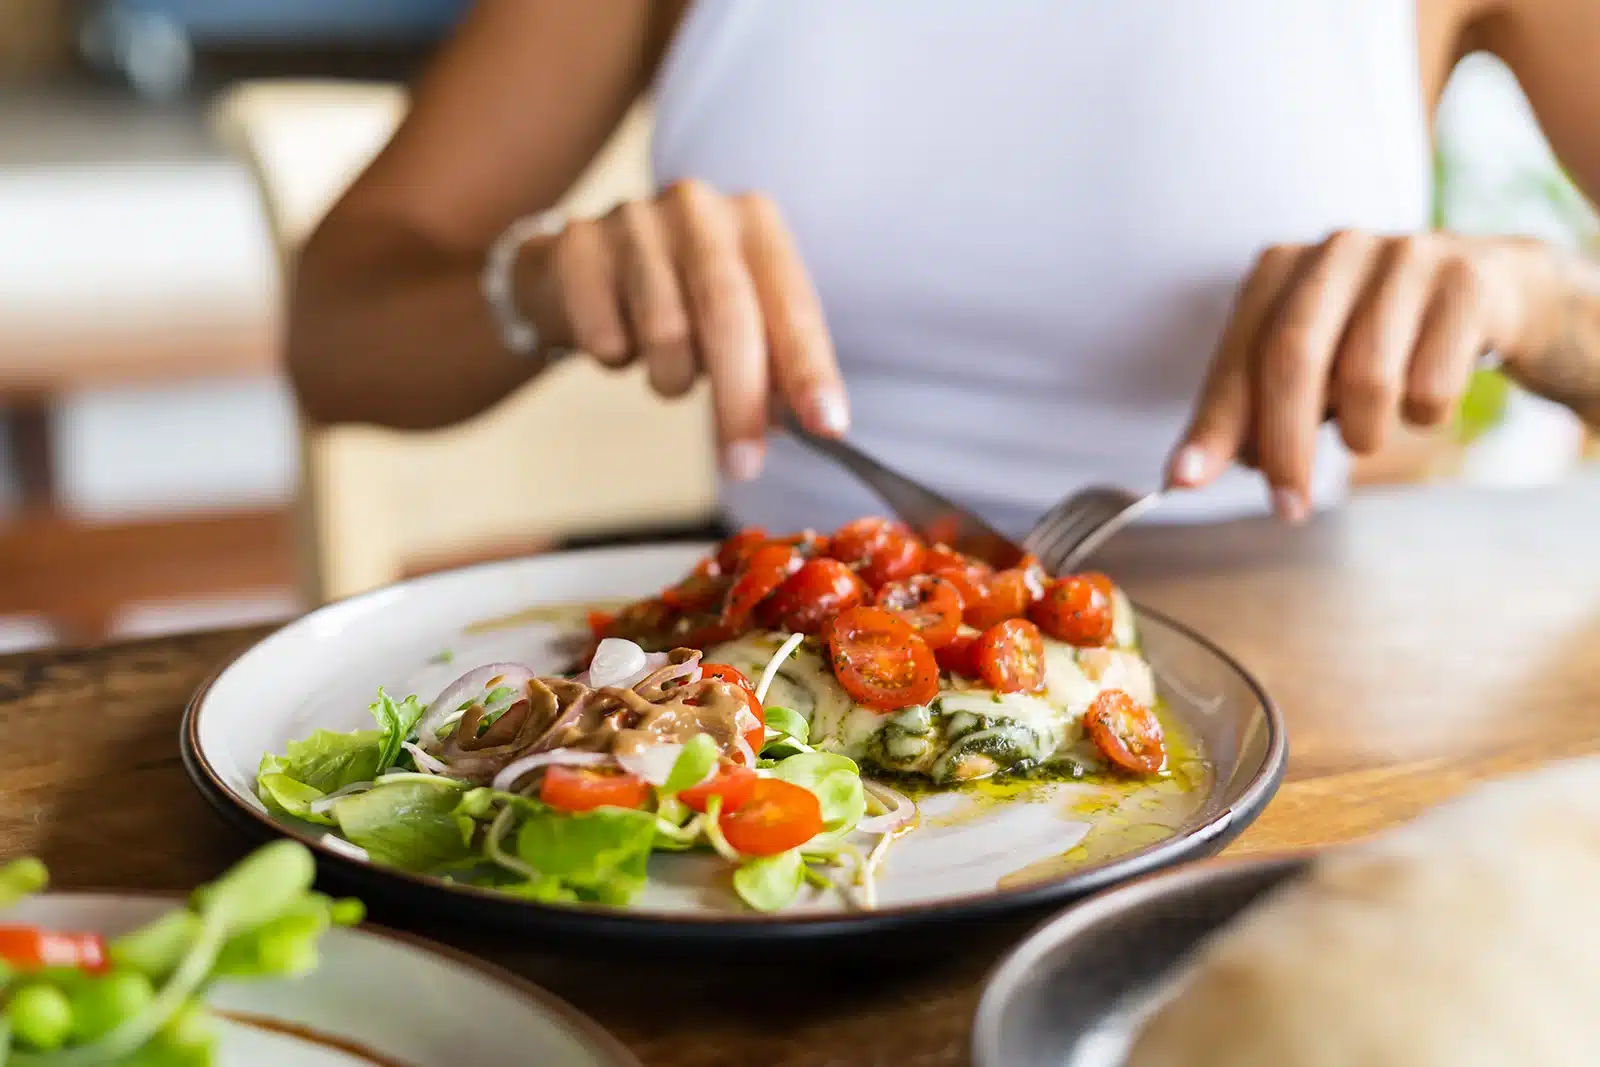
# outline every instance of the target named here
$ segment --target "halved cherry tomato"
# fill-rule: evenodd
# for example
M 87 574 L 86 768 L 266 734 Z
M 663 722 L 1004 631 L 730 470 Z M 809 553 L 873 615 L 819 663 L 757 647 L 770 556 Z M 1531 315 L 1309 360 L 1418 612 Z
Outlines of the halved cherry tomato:
M 828 555 L 831 545 L 831 538 L 813 529 L 808 529 L 781 537 L 774 537 L 769 540 L 792 545 L 806 560 Z
M 1083 718 L 1085 729 L 1098 748 L 1117 766 L 1133 773 L 1152 774 L 1161 770 L 1167 758 L 1161 726 L 1153 711 L 1136 703 L 1126 692 L 1116 689 L 1107 689 L 1098 695 Z
M 643 806 L 650 797 L 650 786 L 644 779 L 612 768 L 555 766 L 548 767 L 540 785 L 540 799 L 551 807 L 570 812 L 582 812 L 605 806 L 634 809 Z
M 723 574 L 716 560 L 709 557 L 700 561 L 691 573 L 676 585 L 661 592 L 661 600 L 670 607 L 685 613 L 701 611 L 720 604 L 728 588 L 728 580 Z
M 722 800 L 722 810 L 731 812 L 738 809 L 748 801 L 759 779 L 755 771 L 740 764 L 723 764 L 713 778 L 708 781 L 681 791 L 676 796 L 692 810 L 702 813 L 706 812 L 708 800 L 713 796 L 720 796 Z
M 0 959 L 17 971 L 29 971 L 47 967 L 73 968 L 93 972 L 104 971 L 108 965 L 105 941 L 98 933 L 50 931 L 23 925 L 0 925 Z
M 927 549 L 924 562 L 924 569 L 930 573 L 946 568 L 965 569 L 971 566 L 975 566 L 988 570 L 992 568 L 952 548 L 942 542 L 937 542 Z
M 1104 575 L 1089 573 L 1066 576 L 1050 584 L 1043 597 L 1030 608 L 1029 615 L 1050 637 L 1081 647 L 1099 646 L 1108 642 L 1113 630 L 1113 604 L 1111 583 Z
M 765 530 L 757 526 L 738 531 L 724 541 L 717 551 L 716 560 L 721 573 L 731 575 L 738 571 L 748 555 L 770 539 Z
M 980 634 L 971 631 L 959 632 L 948 644 L 935 650 L 936 659 L 942 669 L 951 673 L 975 679 L 979 677 L 976 657 L 977 641 Z
M 1026 619 L 1008 619 L 986 630 L 977 640 L 974 654 L 980 679 L 996 692 L 1037 692 L 1044 688 L 1045 670 L 1043 639 L 1037 627 Z
M 728 590 L 723 606 L 721 619 L 724 624 L 739 629 L 746 625 L 755 608 L 782 585 L 784 581 L 800 567 L 803 560 L 794 546 L 778 542 L 767 542 L 749 553 Z
M 869 586 L 875 589 L 888 582 L 903 579 L 922 571 L 926 548 L 904 524 L 880 518 L 863 518 L 848 523 L 833 534 L 829 553 L 858 573 Z
M 758 756 L 765 742 L 764 709 L 756 694 L 755 687 L 743 673 L 731 665 L 715 663 L 702 663 L 702 679 L 716 679 L 735 686 L 745 695 L 747 705 L 757 724 L 744 730 L 742 735 L 751 749 Z M 743 762 L 743 753 L 736 753 L 734 758 Z
M 922 574 L 883 585 L 876 595 L 875 604 L 893 612 L 909 623 L 936 652 L 955 638 L 962 622 L 962 596 L 954 584 L 939 575 Z
M 932 650 L 910 624 L 886 609 L 862 606 L 837 615 L 825 629 L 834 671 L 847 693 L 859 703 L 884 712 L 930 702 L 939 694 L 938 667 Z
M 1006 620 L 1023 616 L 1035 599 L 1028 573 L 1020 569 L 1007 569 L 994 574 L 981 585 L 981 594 L 975 603 L 967 603 L 964 612 L 964 622 L 977 629 L 986 630 Z
M 596 610 L 592 610 L 587 613 L 587 622 L 592 638 L 597 642 L 608 636 L 608 632 L 616 617 L 612 613 Z
M 775 855 L 803 845 L 824 828 L 818 798 L 805 788 L 776 778 L 757 778 L 750 796 L 740 808 L 720 815 L 719 826 L 729 845 L 741 853 L 756 856 Z
M 768 600 L 757 609 L 757 617 L 767 628 L 816 635 L 828 618 L 870 599 L 870 593 L 861 579 L 843 563 L 830 558 L 814 558 L 807 561 L 779 587 Z

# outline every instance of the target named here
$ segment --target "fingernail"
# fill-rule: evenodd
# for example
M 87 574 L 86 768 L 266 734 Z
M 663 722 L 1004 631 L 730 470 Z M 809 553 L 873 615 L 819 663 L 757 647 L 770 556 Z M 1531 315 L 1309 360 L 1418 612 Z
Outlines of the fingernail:
M 1177 483 L 1188 486 L 1195 486 L 1204 480 L 1209 465 L 1207 453 L 1196 445 L 1186 445 L 1179 451 L 1174 460 L 1172 470 L 1174 479 Z
M 743 440 L 730 443 L 724 450 L 724 467 L 728 476 L 737 481 L 748 481 L 754 479 L 760 472 L 763 463 L 764 451 L 763 445 L 756 441 Z
M 1273 489 L 1273 500 L 1276 513 L 1283 520 L 1292 524 L 1300 524 L 1308 517 L 1309 507 L 1304 495 L 1296 490 L 1283 488 Z
M 849 416 L 848 405 L 842 392 L 834 389 L 825 389 L 816 391 L 812 398 L 813 416 L 822 430 L 835 435 L 843 435 L 849 428 Z

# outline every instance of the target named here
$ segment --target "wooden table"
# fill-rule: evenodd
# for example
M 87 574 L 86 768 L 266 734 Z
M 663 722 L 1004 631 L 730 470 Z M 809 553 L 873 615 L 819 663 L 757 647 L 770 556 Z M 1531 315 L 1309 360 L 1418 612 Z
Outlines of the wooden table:
M 1125 539 L 1106 563 L 1138 597 L 1211 635 L 1259 674 L 1287 714 L 1293 753 L 1286 785 L 1259 821 L 1230 851 L 1239 855 L 1348 840 L 1394 823 L 1479 781 L 1600 747 L 1600 476 L 1555 489 L 1499 493 L 1446 487 L 1375 493 L 1299 532 L 1256 521 L 1197 530 L 1143 529 Z M 191 691 L 216 667 L 262 634 L 254 630 L 181 637 L 89 651 L 52 652 L 0 659 L 0 727 L 8 750 L 0 768 L 0 855 L 41 854 L 64 887 L 186 888 L 212 875 L 240 853 L 245 843 L 221 826 L 185 779 L 177 754 L 178 717 Z M 652 1065 L 724 1064 L 925 1066 L 966 1063 L 970 1021 L 985 972 L 1021 931 L 1010 923 L 915 970 L 882 958 L 790 962 L 753 954 L 732 962 L 638 960 L 602 949 L 581 960 L 501 945 L 487 950 L 594 1015 Z M 484 950 L 493 933 L 466 942 Z

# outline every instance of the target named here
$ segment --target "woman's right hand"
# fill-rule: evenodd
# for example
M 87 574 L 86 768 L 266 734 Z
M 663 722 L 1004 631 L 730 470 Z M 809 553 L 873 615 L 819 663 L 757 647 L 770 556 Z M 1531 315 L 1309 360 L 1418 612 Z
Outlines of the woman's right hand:
M 770 396 L 777 395 L 812 431 L 837 437 L 846 430 L 849 419 L 846 397 L 819 300 L 778 210 L 770 199 L 755 192 L 726 197 L 703 182 L 684 179 L 652 199 L 624 202 L 600 220 L 573 220 L 555 237 L 529 242 L 518 263 L 520 297 L 543 338 L 587 352 L 606 367 L 621 368 L 643 359 L 652 388 L 666 398 L 684 395 L 702 372 L 710 379 L 723 467 L 735 479 L 753 478 L 762 466 Z

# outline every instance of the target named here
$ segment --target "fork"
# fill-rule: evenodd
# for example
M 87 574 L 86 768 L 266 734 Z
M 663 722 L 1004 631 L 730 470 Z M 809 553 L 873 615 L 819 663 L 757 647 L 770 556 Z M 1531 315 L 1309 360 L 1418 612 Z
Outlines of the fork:
M 1063 499 L 1036 522 L 1024 539 L 1023 548 L 1036 556 L 1049 574 L 1058 575 L 1072 572 L 1111 537 L 1158 504 L 1162 495 L 1159 491 L 1141 495 L 1116 486 L 1099 485 L 1085 488 Z

